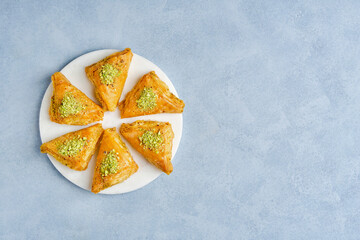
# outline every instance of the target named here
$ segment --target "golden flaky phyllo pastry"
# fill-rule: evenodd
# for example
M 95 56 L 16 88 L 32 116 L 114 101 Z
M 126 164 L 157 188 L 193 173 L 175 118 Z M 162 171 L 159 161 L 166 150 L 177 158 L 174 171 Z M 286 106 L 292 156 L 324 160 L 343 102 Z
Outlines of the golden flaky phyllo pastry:
M 85 71 L 87 76 L 93 84 L 95 88 L 95 94 L 97 98 L 101 103 L 104 110 L 109 111 L 114 111 L 118 104 L 128 73 L 133 54 L 132 55 L 131 49 L 128 48 L 122 51 L 114 53 L 100 61 L 89 66 L 85 68 Z
M 91 158 L 95 152 L 100 137 L 103 131 L 102 124 L 95 124 L 95 125 L 76 131 L 68 133 L 52 140 L 41 145 L 40 149 L 42 153 L 47 153 L 53 156 L 56 160 L 72 169 L 80 171 L 86 170 L 89 162 Z
M 161 113 L 182 113 L 185 105 L 183 101 L 171 93 L 167 85 L 162 81 L 159 78 L 154 71 L 144 75 L 130 92 L 126 96 L 124 100 L 119 104 L 119 108 L 121 113 L 121 118 L 126 118 L 144 115 L 147 115 Z
M 119 134 L 116 132 L 116 128 L 109 128 L 104 131 L 100 144 L 98 155 L 97 157 L 92 186 L 92 192 L 97 193 L 107 188 L 124 181 L 128 178 L 138 170 L 138 165 L 136 164 L 126 146 L 121 139 Z
M 167 122 L 149 121 L 136 121 L 128 125 L 125 123 L 121 125 L 120 132 L 129 143 L 148 160 L 148 161 L 167 174 L 169 174 L 173 171 L 173 167 L 171 162 L 172 154 L 172 149 L 174 134 L 172 130 L 171 124 Z
M 62 124 L 77 125 L 86 125 L 103 119 L 104 113 L 101 107 L 96 104 L 90 99 L 82 92 L 70 83 L 68 79 L 60 72 L 56 72 L 51 77 L 54 89 L 49 111 L 50 119 L 51 121 Z

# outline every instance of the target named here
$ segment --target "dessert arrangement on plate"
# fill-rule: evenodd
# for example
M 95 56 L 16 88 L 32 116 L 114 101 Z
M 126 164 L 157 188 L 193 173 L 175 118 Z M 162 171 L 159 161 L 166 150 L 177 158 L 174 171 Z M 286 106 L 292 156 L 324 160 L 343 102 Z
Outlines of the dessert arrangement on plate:
M 84 68 L 87 77 L 93 85 L 96 99 L 100 102 L 101 106 L 97 104 L 70 82 L 65 75 L 59 72 L 54 73 L 51 78 L 53 89 L 49 111 L 50 120 L 58 124 L 77 125 L 93 125 L 76 131 L 70 132 L 42 144 L 40 148 L 41 152 L 49 154 L 62 164 L 75 171 L 83 171 L 87 169 L 92 156 L 96 154 L 96 159 L 91 189 L 92 193 L 98 193 L 103 190 L 125 181 L 138 171 L 139 167 L 133 158 L 127 146 L 122 140 L 121 136 L 152 165 L 169 175 L 173 170 L 173 166 L 171 162 L 174 134 L 171 124 L 167 122 L 147 120 L 137 120 L 130 123 L 122 123 L 118 133 L 115 127 L 104 129 L 101 123 L 95 123 L 103 120 L 105 111 L 114 111 L 119 107 L 120 113 L 119 119 L 129 118 L 162 113 L 182 113 L 185 105 L 183 101 L 174 95 L 166 84 L 156 75 L 155 71 L 151 71 L 140 78 L 132 90 L 128 92 L 123 100 L 119 104 L 133 56 L 132 51 L 128 48 L 122 51 L 114 53 Z

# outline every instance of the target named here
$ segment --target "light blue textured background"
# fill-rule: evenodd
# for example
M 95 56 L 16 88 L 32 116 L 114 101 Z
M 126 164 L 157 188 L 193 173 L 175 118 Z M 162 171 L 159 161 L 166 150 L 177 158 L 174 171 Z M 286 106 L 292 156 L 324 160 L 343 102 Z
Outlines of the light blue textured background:
M 109 1 L 2 1 L 0 3 L 0 189 L 0 239 L 244 239 L 360 239 L 360 1 L 350 1 L 244 1 Z M 38 120 L 41 99 L 50 81 L 50 76 L 78 56 L 97 49 L 131 47 L 133 51 L 156 63 L 172 80 L 180 96 L 186 102 L 183 138 L 174 161 L 175 171 L 169 176 L 163 175 L 146 187 L 130 194 L 106 196 L 93 194 L 77 187 L 60 175 L 45 155 L 39 152 L 40 143 Z

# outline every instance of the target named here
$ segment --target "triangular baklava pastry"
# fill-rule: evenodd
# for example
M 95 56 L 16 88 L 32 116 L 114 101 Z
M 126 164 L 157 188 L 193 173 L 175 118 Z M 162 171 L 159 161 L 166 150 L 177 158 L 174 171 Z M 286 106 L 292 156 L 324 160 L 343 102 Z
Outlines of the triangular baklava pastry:
M 85 68 L 86 75 L 93 84 L 95 88 L 95 94 L 97 98 L 101 103 L 104 110 L 107 111 L 114 111 L 118 104 L 128 73 L 133 54 L 129 48 L 122 51 L 112 54 L 98 62 L 91 65 Z
M 48 142 L 41 145 L 40 149 L 42 153 L 46 153 L 52 156 L 61 163 L 67 166 L 72 169 L 80 171 L 86 170 L 89 162 L 91 158 L 95 152 L 97 144 L 102 133 L 103 129 L 101 124 L 96 124 L 87 128 L 65 134 Z
M 173 171 L 173 167 L 171 162 L 172 154 L 172 147 L 174 135 L 170 123 L 166 122 L 150 121 L 136 121 L 130 124 L 122 124 L 120 128 L 120 132 L 129 143 L 151 163 L 164 172 L 169 175 Z
M 92 186 L 92 192 L 97 193 L 107 188 L 124 181 L 128 178 L 138 170 L 138 166 L 130 154 L 126 146 L 121 139 L 119 134 L 116 132 L 116 128 L 110 128 L 105 130 L 103 136 L 101 140 L 95 168 Z
M 125 118 L 161 113 L 182 113 L 185 105 L 183 101 L 171 93 L 167 85 L 162 81 L 159 78 L 154 71 L 144 75 L 130 92 L 126 96 L 124 100 L 119 104 L 119 108 L 121 113 L 121 118 Z
M 71 84 L 67 78 L 60 72 L 56 72 L 51 77 L 54 89 L 49 111 L 50 119 L 51 121 L 62 124 L 77 125 L 86 125 L 103 119 L 104 113 L 101 107 L 96 104 L 77 88 Z

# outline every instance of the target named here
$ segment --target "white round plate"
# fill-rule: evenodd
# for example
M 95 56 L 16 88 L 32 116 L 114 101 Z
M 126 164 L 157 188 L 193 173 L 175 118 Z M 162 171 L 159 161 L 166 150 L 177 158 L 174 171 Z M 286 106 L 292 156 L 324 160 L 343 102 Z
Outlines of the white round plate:
M 92 51 L 77 58 L 64 67 L 61 71 L 69 80 L 75 86 L 88 96 L 92 100 L 99 104 L 94 94 L 94 87 L 87 78 L 85 72 L 85 67 L 94 63 L 119 50 L 111 49 Z M 119 194 L 133 191 L 142 187 L 148 184 L 158 177 L 162 172 L 148 162 L 135 150 L 131 146 L 124 138 L 122 138 L 128 147 L 133 158 L 139 167 L 138 171 L 125 181 L 102 191 L 99 193 L 106 194 Z M 175 136 L 173 141 L 172 158 L 173 159 L 178 148 L 182 133 L 182 124 L 183 126 L 182 114 L 158 114 L 131 118 L 121 119 L 119 110 L 117 108 L 115 112 L 105 112 L 104 119 L 102 122 L 103 129 L 116 127 L 118 132 L 121 123 L 130 123 L 139 120 L 153 120 L 170 122 L 172 126 Z M 39 120 L 40 135 L 43 143 L 49 141 L 66 133 L 78 130 L 93 125 L 81 126 L 64 125 L 51 122 L 48 114 L 53 88 L 51 82 L 44 95 L 41 106 Z M 162 70 L 150 61 L 134 53 L 127 78 L 120 101 L 124 99 L 125 95 L 129 92 L 143 75 L 151 71 L 155 71 L 159 78 L 167 84 L 171 92 L 178 96 L 173 84 Z M 95 163 L 95 154 L 92 158 L 86 171 L 75 171 L 63 165 L 51 156 L 48 156 L 54 166 L 63 176 L 76 185 L 84 189 L 91 191 L 92 180 Z

